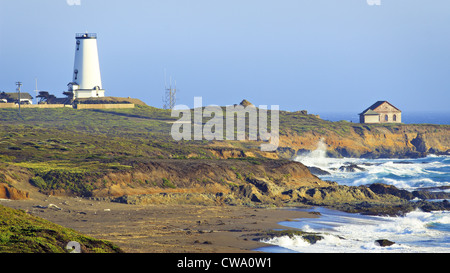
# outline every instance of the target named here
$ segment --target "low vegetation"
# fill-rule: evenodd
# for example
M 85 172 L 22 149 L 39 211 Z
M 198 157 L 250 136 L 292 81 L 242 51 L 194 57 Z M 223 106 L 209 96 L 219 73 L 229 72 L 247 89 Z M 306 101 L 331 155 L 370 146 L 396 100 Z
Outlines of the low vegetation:
M 171 116 L 171 111 L 138 104 L 133 109 L 90 109 L 80 110 L 69 108 L 40 109 L 23 108 L 20 116 L 16 109 L 0 109 L 0 183 L 15 187 L 14 180 L 29 183 L 43 193 L 88 196 L 96 192 L 126 203 L 165 202 L 177 201 L 211 204 L 227 204 L 231 205 L 248 204 L 282 205 L 288 202 L 295 202 L 313 205 L 324 205 L 324 197 L 340 195 L 345 197 L 354 195 L 355 189 L 345 188 L 335 194 L 337 187 L 312 176 L 305 166 L 278 158 L 290 158 L 304 145 L 300 140 L 295 149 L 288 143 L 276 153 L 261 154 L 258 141 L 217 141 L 195 140 L 174 141 L 170 135 L 172 124 L 179 118 Z M 106 242 L 95 240 L 29 215 L 22 211 L 10 210 L 0 206 L 0 252 L 65 252 L 65 245 L 70 241 L 80 242 L 84 252 L 120 252 L 118 248 Z M 332 122 L 323 120 L 304 111 L 292 112 L 280 111 L 280 134 L 285 143 L 303 135 L 312 142 L 311 138 L 332 135 L 342 139 L 358 136 L 363 138 L 367 132 L 382 131 L 403 134 L 408 126 L 390 124 L 366 125 L 347 122 Z M 138 198 L 119 191 L 125 188 L 134 194 L 145 188 L 152 188 L 151 196 Z M 428 130 L 448 130 L 449 126 L 427 126 Z M 306 239 L 314 241 L 321 239 L 312 234 L 300 234 Z M 302 179 L 306 181 L 303 188 L 296 184 Z M 372 195 L 370 191 L 364 190 L 363 198 Z M 417 126 L 410 130 L 416 135 Z M 362 201 L 356 198 L 354 202 Z
M 16 109 L 0 109 L 0 163 L 27 169 L 32 175 L 31 183 L 43 191 L 65 190 L 77 195 L 88 195 L 90 191 L 103 186 L 95 181 L 110 172 L 125 171 L 151 159 L 171 159 L 175 160 L 196 159 L 229 159 L 246 160 L 258 165 L 259 143 L 255 141 L 220 141 L 192 140 L 174 141 L 170 135 L 171 125 L 178 117 L 171 117 L 171 111 L 138 104 L 132 109 L 92 109 L 78 110 L 70 108 L 40 109 L 28 108 L 22 109 L 20 117 Z M 369 125 L 346 122 L 332 122 L 321 119 L 304 111 L 292 112 L 280 111 L 280 135 L 286 140 L 291 140 L 290 134 L 301 135 L 328 135 L 353 137 L 377 129 L 383 128 L 395 133 L 405 129 L 399 125 L 387 124 Z M 157 182 L 167 188 L 174 188 L 176 184 L 167 177 L 168 181 Z M 282 155 L 284 147 L 277 154 L 290 158 L 294 150 Z M 236 176 L 243 180 L 245 174 L 237 172 Z M 444 127 L 437 126 L 436 130 Z M 207 122 L 207 117 L 202 122 Z M 278 155 L 272 155 L 275 159 Z
M 84 235 L 71 229 L 65 228 L 40 218 L 30 215 L 23 211 L 9 208 L 0 205 L 0 253 L 66 253 L 72 251 L 72 249 L 67 249 L 67 244 L 72 241 L 80 243 L 80 251 L 84 253 L 121 253 L 121 249 L 109 242 L 92 238 Z

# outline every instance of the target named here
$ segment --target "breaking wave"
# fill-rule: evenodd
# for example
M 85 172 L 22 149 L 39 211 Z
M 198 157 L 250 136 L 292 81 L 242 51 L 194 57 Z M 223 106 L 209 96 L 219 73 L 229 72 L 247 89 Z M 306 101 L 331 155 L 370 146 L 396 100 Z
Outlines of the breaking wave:
M 450 253 L 450 211 L 425 212 L 419 211 L 413 211 L 401 217 L 366 216 L 330 210 L 319 207 L 312 209 L 321 213 L 320 218 L 305 218 L 279 223 L 287 227 L 299 229 L 303 231 L 317 233 L 324 238 L 312 245 L 298 236 L 291 237 L 285 236 L 263 241 L 271 246 L 259 250 L 270 252 L 317 252 L 321 253 L 332 252 L 410 252 L 435 253 L 439 252 Z M 299 155 L 295 160 L 300 162 L 309 167 L 314 167 L 326 172 L 326 174 L 317 175 L 324 180 L 335 181 L 342 185 L 356 186 L 377 183 L 387 184 L 411 191 L 423 188 L 441 188 L 445 186 L 450 186 L 450 156 L 439 156 L 431 155 L 425 158 L 411 159 L 370 159 L 348 158 L 327 158 L 325 141 L 321 140 L 318 144 L 316 150 Z M 375 241 L 385 239 L 396 243 L 390 246 L 381 247 Z
M 273 246 L 259 249 L 262 251 L 273 252 L 327 253 L 444 253 L 450 253 L 450 211 L 427 212 L 415 211 L 407 214 L 403 217 L 390 217 L 368 216 L 346 213 L 320 208 L 313 209 L 320 212 L 322 216 L 318 218 L 304 218 L 293 221 L 279 223 L 290 228 L 297 228 L 303 231 L 317 233 L 324 237 L 313 245 L 298 236 L 291 237 L 285 236 L 262 241 Z M 390 246 L 382 247 L 375 241 L 384 239 L 395 243 Z

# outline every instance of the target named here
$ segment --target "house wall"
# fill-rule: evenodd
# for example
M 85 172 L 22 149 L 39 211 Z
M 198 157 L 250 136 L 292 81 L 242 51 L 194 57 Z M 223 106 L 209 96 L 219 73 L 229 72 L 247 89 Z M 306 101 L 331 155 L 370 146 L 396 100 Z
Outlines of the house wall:
M 379 123 L 380 121 L 379 122 L 380 117 L 376 115 L 362 115 L 360 119 L 360 123 Z
M 380 123 L 401 123 L 401 113 L 395 112 L 394 113 L 390 112 L 388 113 L 381 113 Z M 396 117 L 394 121 L 394 116 Z
M 378 107 L 373 110 L 381 115 L 380 122 L 383 123 L 401 123 L 401 112 L 396 109 L 389 104 L 388 103 L 384 103 Z M 396 116 L 396 120 L 394 122 L 394 115 Z

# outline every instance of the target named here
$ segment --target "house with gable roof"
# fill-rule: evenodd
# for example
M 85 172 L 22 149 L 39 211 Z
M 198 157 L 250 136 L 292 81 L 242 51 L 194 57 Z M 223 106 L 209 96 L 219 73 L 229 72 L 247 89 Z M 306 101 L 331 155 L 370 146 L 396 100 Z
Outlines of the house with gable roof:
M 401 123 L 401 111 L 393 105 L 387 101 L 378 101 L 368 108 L 363 111 L 363 112 L 359 114 L 360 118 L 360 123 Z

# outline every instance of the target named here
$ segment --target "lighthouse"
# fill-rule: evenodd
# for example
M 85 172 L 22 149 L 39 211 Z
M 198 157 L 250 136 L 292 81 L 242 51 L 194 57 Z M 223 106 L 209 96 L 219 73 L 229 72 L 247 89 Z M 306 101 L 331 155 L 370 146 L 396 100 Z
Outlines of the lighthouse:
M 73 99 L 80 98 L 103 97 L 105 96 L 105 90 L 103 90 L 102 85 L 97 44 L 97 34 L 93 33 L 78 33 L 76 36 L 76 41 L 74 65 L 72 82 L 68 83 L 68 91 L 73 92 Z

